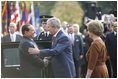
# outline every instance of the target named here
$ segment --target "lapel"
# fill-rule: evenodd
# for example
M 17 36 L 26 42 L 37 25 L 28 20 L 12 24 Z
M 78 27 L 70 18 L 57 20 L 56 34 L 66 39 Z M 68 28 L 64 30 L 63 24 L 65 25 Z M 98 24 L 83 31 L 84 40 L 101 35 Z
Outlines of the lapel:
M 117 40 L 117 36 L 114 35 L 114 32 L 112 32 L 111 36 L 113 40 L 113 41 Z
M 74 35 L 74 46 L 76 44 L 76 40 L 77 38 L 75 34 Z
M 9 32 L 8 37 L 7 39 L 11 42 L 10 34 Z
M 31 41 L 33 46 L 37 48 L 38 48 L 37 44 L 34 42 L 35 41 L 30 39 L 30 41 Z
M 16 40 L 14 41 L 17 41 L 19 39 L 16 33 Z
M 74 38 L 74 44 L 75 44 L 80 41 L 80 39 L 75 33 Z
M 33 41 L 35 40 L 31 40 L 30 38 L 24 36 L 24 38 L 30 42 L 30 44 L 34 45 L 33 46 L 38 48 L 37 44 Z
M 60 36 L 62 32 L 61 29 L 56 36 L 53 44 L 52 43 L 52 48 L 56 47 L 56 46 L 58 39 Z

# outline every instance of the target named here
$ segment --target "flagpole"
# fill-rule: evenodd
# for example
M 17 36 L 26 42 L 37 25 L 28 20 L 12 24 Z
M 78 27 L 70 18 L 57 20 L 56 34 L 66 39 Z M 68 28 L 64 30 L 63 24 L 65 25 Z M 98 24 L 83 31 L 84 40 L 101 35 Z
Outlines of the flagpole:
M 32 21 L 34 27 L 35 27 L 35 23 L 34 19 L 35 21 L 34 12 L 34 6 L 33 1 L 31 2 L 32 6 L 31 9 L 32 7 L 32 16 L 33 16 L 32 18 L 33 20 L 32 19 L 33 23 Z

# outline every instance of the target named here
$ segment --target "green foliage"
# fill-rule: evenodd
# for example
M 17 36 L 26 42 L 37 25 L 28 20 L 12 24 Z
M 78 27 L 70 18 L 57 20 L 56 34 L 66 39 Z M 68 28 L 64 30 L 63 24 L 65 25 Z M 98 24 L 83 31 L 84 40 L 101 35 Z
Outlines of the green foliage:
M 108 14 L 109 12 L 109 11 L 113 10 L 117 10 L 117 1 L 98 1 L 97 4 L 98 7 L 99 5 L 102 9 L 102 13 L 104 14 Z
M 47 15 L 50 15 L 50 10 L 54 7 L 55 1 L 34 1 L 34 7 L 35 13 L 39 4 L 40 4 L 40 15 L 45 15 L 43 14 Z
M 34 15 L 36 13 L 38 6 L 39 4 L 40 6 L 40 2 L 38 1 L 33 1 L 34 5 Z
M 82 8 L 81 7 L 81 6 L 78 2 L 74 1 L 59 1 L 55 3 L 55 5 L 51 11 L 51 15 L 52 15 L 60 19 L 62 21 L 60 22 L 66 21 L 70 24 L 75 24 L 75 23 L 80 25 L 81 27 L 82 21 L 82 17 L 84 16 L 84 12 Z

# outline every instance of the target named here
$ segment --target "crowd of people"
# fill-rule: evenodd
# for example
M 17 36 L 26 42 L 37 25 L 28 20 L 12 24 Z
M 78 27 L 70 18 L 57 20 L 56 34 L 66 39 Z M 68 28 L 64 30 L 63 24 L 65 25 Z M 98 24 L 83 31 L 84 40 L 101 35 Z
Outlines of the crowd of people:
M 15 33 L 15 27 L 16 27 L 15 23 L 10 23 L 9 33 L 5 36 L 2 39 L 2 43 L 9 42 L 20 42 L 19 46 L 20 60 L 20 67 L 21 77 L 28 78 L 38 78 L 42 77 L 41 74 L 43 68 L 48 68 L 48 75 L 45 77 L 58 78 L 85 78 L 83 77 L 90 78 L 109 78 L 107 77 L 117 78 L 117 22 L 112 14 L 110 19 L 106 16 L 104 17 L 104 21 L 94 20 L 88 19 L 86 16 L 84 19 L 84 26 L 86 27 L 83 32 L 83 34 L 79 32 L 79 28 L 80 28 L 78 24 L 74 24 L 70 25 L 69 23 L 65 21 L 61 24 L 59 19 L 55 17 L 51 17 L 48 19 L 44 21 L 42 19 L 42 25 L 39 29 L 39 33 L 36 37 L 35 34 L 35 27 L 29 24 L 26 24 L 22 26 L 22 36 L 19 35 Z M 39 49 L 36 43 L 35 44 L 35 40 L 40 41 L 49 41 L 53 42 L 50 49 Z M 108 62 L 110 62 L 112 66 L 109 66 Z

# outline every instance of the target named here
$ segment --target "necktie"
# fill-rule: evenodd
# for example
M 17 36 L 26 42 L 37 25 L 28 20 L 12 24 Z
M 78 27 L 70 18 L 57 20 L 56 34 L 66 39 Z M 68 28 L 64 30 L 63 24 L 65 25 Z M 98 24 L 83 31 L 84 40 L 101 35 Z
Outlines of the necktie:
M 47 36 L 47 31 L 46 33 L 46 38 Z
M 55 38 L 55 36 L 53 36 L 52 44 L 54 42 Z

